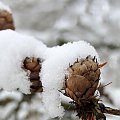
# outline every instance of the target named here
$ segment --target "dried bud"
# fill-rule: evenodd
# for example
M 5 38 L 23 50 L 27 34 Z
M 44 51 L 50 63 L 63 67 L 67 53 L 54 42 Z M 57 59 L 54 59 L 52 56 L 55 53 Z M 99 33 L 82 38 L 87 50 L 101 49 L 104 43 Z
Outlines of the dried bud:
M 11 13 L 5 10 L 0 10 L 0 30 L 10 29 L 15 30 L 15 28 L 13 18 Z
M 29 58 L 28 57 L 24 60 L 24 64 L 23 68 L 26 70 L 30 71 L 29 78 L 32 84 L 30 87 L 30 89 L 31 93 L 42 92 L 43 91 L 42 84 L 40 80 L 39 71 L 40 73 L 41 67 L 41 61 L 38 59 L 33 57 Z

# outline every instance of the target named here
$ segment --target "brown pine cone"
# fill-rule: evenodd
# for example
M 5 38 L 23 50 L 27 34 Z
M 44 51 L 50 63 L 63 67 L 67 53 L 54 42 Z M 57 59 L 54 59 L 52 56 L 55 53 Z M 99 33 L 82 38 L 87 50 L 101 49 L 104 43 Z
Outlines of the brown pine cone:
M 13 18 L 11 13 L 5 10 L 0 10 L 0 30 L 10 29 L 15 30 L 15 28 Z
M 104 66 L 106 63 L 99 65 L 96 58 L 92 58 L 89 56 L 84 59 L 82 59 L 79 61 L 77 60 L 74 64 L 69 67 L 68 71 L 68 75 L 66 75 L 64 88 L 65 90 L 65 95 L 71 98 L 74 102 L 76 106 L 77 114 L 82 120 L 95 120 L 96 115 L 98 118 L 96 108 L 96 104 L 98 104 L 99 99 L 96 98 L 96 96 L 94 96 L 94 94 L 97 89 L 100 77 L 100 67 Z M 102 118 L 104 116 L 103 114 Z
M 40 76 L 39 75 L 41 68 L 41 63 L 40 59 L 32 57 L 30 58 L 27 57 L 24 61 L 24 66 L 23 67 L 25 70 L 30 72 L 29 77 L 30 81 L 32 84 L 30 87 L 30 89 L 31 93 L 42 92 L 43 91 L 42 84 L 40 80 Z
M 70 67 L 68 70 L 70 74 L 69 73 L 67 80 L 66 78 L 65 87 L 65 91 L 66 95 L 73 99 L 76 103 L 80 104 L 79 98 L 80 99 L 85 99 L 91 97 L 89 96 L 93 96 L 97 88 L 99 81 L 100 75 L 100 71 L 99 66 L 97 62 L 95 62 L 95 59 L 90 58 L 92 57 L 87 57 L 87 58 L 76 62 L 72 65 Z

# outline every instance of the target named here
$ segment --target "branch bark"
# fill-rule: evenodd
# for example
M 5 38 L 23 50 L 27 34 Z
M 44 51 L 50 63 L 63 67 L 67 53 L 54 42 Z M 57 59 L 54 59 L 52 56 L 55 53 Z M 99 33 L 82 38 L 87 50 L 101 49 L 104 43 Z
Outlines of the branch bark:
M 104 111 L 103 112 L 107 114 L 120 116 L 120 110 L 118 109 L 111 108 L 109 107 L 105 107 Z

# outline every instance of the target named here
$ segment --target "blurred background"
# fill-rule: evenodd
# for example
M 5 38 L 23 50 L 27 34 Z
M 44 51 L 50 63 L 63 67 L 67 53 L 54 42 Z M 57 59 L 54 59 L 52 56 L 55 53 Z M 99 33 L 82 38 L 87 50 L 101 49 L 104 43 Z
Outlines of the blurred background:
M 120 103 L 119 105 L 120 97 L 120 69 L 119 71 L 120 63 L 120 0 L 0 0 L 4 3 L 10 7 L 12 11 L 16 28 L 16 30 L 24 34 L 31 35 L 44 42 L 48 46 L 61 45 L 70 41 L 74 41 L 83 40 L 87 41 L 93 45 L 97 50 L 100 56 L 102 62 L 107 61 L 107 65 L 103 69 L 101 80 L 102 84 L 106 85 L 111 82 L 111 84 L 105 87 L 103 87 L 103 91 L 101 91 L 103 95 L 102 100 L 108 105 L 114 107 L 120 108 Z M 50 118 L 45 113 L 45 111 L 42 105 L 41 100 L 40 94 L 30 95 L 24 95 L 18 92 L 12 93 L 12 94 L 5 91 L 0 93 L 0 120 L 47 120 Z M 75 113 L 64 100 L 63 103 L 64 107 L 67 109 L 64 118 L 61 120 L 75 120 L 79 119 L 75 117 Z M 120 117 L 107 116 L 107 120 L 120 120 Z M 58 118 L 54 119 L 58 120 Z

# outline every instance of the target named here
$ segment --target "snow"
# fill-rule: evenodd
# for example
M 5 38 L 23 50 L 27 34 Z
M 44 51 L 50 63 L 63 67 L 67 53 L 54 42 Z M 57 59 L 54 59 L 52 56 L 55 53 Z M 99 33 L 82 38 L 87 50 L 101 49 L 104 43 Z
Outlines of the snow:
M 113 102 L 113 104 L 110 104 L 107 99 L 106 100 L 103 96 L 102 100 L 105 105 L 106 106 L 116 109 L 120 109 L 120 103 L 119 105 L 120 97 L 120 88 L 114 87 L 113 87 L 112 83 L 111 85 L 105 87 L 105 93 L 107 93 Z M 120 116 L 118 116 L 106 114 L 107 120 L 120 120 Z
M 11 13 L 11 11 L 9 7 L 1 2 L 0 3 L 0 10 L 5 10 Z
M 110 87 L 106 89 L 105 88 L 105 92 L 109 94 L 110 97 L 113 101 L 114 106 L 118 108 L 120 108 L 120 105 L 118 101 L 120 101 L 120 88 Z
M 21 93 L 17 91 L 11 92 L 6 91 L 2 91 L 0 94 L 0 101 L 1 101 L 8 98 L 11 99 L 13 99 L 17 101 L 20 101 L 22 98 L 23 97 Z
M 21 106 L 21 109 L 23 110 L 19 111 L 19 114 L 18 115 L 21 120 L 26 118 L 24 117 L 27 116 L 29 109 L 30 106 L 29 106 L 27 102 L 23 102 Z
M 3 109 L 0 109 L 0 114 L 1 114 L 0 118 L 3 120 L 7 118 L 7 114 L 8 116 L 10 114 L 12 110 L 14 110 L 17 106 L 15 102 L 10 102 L 12 103 L 8 103 L 8 105 L 4 107 L 5 108 L 0 107 L 1 108 Z
M 86 58 L 89 54 L 92 57 L 96 56 L 99 62 L 99 57 L 95 49 L 89 44 L 84 41 L 80 41 L 78 42 L 69 43 L 62 45 L 64 46 L 58 46 L 51 48 L 49 48 L 46 50 L 47 54 L 46 59 L 43 63 L 42 65 L 42 69 L 40 75 L 40 76 L 42 83 L 44 92 L 42 93 L 43 97 L 43 100 L 45 107 L 49 114 L 51 118 L 58 117 L 58 116 L 61 117 L 64 115 L 64 110 L 61 106 L 61 101 L 60 94 L 58 90 L 60 90 L 64 87 L 63 86 L 65 75 L 66 73 L 67 75 L 67 69 L 69 66 L 69 64 L 73 64 L 77 59 L 78 58 L 79 60 L 83 58 Z
M 0 88 L 2 88 L 6 90 L 10 91 L 18 89 L 23 93 L 27 94 L 30 93 L 30 89 L 29 91 L 30 85 L 31 84 L 30 81 L 28 79 L 27 73 L 21 68 L 23 60 L 27 57 L 38 57 L 38 52 L 41 59 L 43 59 L 43 54 L 46 47 L 47 46 L 43 45 L 40 41 L 38 41 L 32 37 L 27 36 L 23 35 L 20 34 L 14 31 L 10 30 L 2 30 L 4 31 L 0 31 L 0 67 Z

